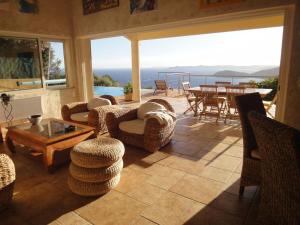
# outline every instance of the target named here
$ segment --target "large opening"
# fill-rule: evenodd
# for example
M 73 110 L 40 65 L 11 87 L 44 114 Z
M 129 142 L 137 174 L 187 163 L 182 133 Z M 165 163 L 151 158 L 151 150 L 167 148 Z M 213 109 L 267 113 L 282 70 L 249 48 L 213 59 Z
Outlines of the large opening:
M 275 118 L 275 104 L 270 104 L 276 97 L 280 67 L 282 42 L 283 26 L 275 27 L 225 32 L 196 35 L 149 40 L 142 41 L 140 50 L 141 72 L 141 84 L 142 88 L 155 88 L 155 80 L 164 80 L 168 87 L 179 90 L 182 89 L 182 82 L 189 82 L 192 87 L 196 87 L 200 85 L 228 84 L 236 86 L 245 86 L 260 89 L 270 89 L 270 91 L 264 98 L 266 105 L 270 103 L 269 115 Z
M 112 38 L 108 38 L 102 39 L 92 40 L 91 44 L 92 54 L 92 62 L 94 81 L 94 95 L 97 96 L 103 95 L 122 96 L 123 94 L 123 87 L 128 84 L 131 80 L 131 52 L 130 41 L 123 37 L 114 37 Z

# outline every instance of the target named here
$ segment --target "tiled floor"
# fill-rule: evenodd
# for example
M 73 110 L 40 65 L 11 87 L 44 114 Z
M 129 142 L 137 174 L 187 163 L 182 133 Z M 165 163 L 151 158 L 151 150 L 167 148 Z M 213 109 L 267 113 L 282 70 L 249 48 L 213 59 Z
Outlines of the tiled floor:
M 186 107 L 185 98 L 168 98 L 175 108 L 179 116 L 175 134 L 171 143 L 158 152 L 150 154 L 142 150 L 127 146 L 124 158 L 125 164 L 120 183 L 114 190 L 99 198 L 88 198 L 80 197 L 70 192 L 67 185 L 68 166 L 60 167 L 53 175 L 48 174 L 43 168 L 41 161 L 26 154 L 24 149 L 19 148 L 17 154 L 12 155 L 17 171 L 17 177 L 13 203 L 10 209 L 0 213 L 1 225 L 9 225 L 18 224 L 22 225 L 33 224 L 40 225 L 50 223 L 54 225 L 91 224 L 117 224 L 124 225 L 131 224 L 135 225 L 152 224 L 170 225 L 175 224 L 220 225 L 228 225 L 251 224 L 252 215 L 249 215 L 250 209 L 256 208 L 256 188 L 247 188 L 243 198 L 238 198 L 239 179 L 242 162 L 242 147 L 241 130 L 238 122 L 232 122 L 226 125 L 221 121 L 216 124 L 214 119 L 207 119 L 200 121 L 191 114 L 184 116 L 182 114 Z M 5 152 L 7 150 L 3 144 L 0 149 Z

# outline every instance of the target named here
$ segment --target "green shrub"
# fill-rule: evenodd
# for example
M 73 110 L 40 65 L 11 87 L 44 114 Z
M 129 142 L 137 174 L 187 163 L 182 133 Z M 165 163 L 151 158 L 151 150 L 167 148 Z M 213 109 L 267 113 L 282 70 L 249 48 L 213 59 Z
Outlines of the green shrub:
M 106 74 L 102 76 L 98 76 L 94 75 L 94 86 L 99 86 L 114 87 L 119 86 L 119 83 L 117 81 L 113 80 L 111 76 Z
M 278 77 L 273 77 L 264 80 L 260 82 L 251 81 L 249 82 L 255 83 L 257 88 L 261 88 L 272 89 L 272 90 L 269 94 L 264 97 L 264 100 L 269 101 L 271 101 L 275 96 L 277 92 L 278 82 Z

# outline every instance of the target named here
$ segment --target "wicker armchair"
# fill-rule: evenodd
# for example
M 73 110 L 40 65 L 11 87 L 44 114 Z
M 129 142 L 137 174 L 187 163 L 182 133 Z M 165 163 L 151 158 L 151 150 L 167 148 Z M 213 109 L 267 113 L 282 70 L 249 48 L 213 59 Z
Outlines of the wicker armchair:
M 300 139 L 300 131 L 295 129 L 255 112 L 250 112 L 248 117 L 253 129 L 257 141 L 261 156 L 261 178 L 261 196 L 257 224 L 270 225 L 296 225 L 300 224 Z
M 150 152 L 154 152 L 158 150 L 170 142 L 174 133 L 174 130 L 176 122 L 170 123 L 166 125 L 162 125 L 154 118 L 150 118 L 145 122 L 144 133 L 142 134 L 129 133 L 121 130 L 119 126 L 121 122 L 135 120 L 137 119 L 137 115 L 138 109 L 123 109 L 114 111 L 116 112 L 111 112 L 107 113 L 106 120 L 107 127 L 111 137 L 121 140 L 123 143 L 131 145 L 142 148 Z M 172 106 L 166 101 L 162 99 L 153 99 L 147 102 L 154 102 L 163 105 L 167 110 L 171 112 L 175 112 Z
M 0 154 L 0 211 L 4 210 L 9 204 L 11 202 L 13 195 L 14 186 L 16 174 L 15 176 L 15 169 L 13 161 L 10 159 L 8 155 L 4 154 Z
M 107 127 L 105 121 L 105 117 L 107 112 L 111 111 L 112 106 L 103 106 L 95 108 L 91 110 L 88 110 L 87 103 L 83 102 L 72 102 L 74 103 L 67 104 L 62 107 L 61 111 L 62 117 L 64 120 L 72 122 L 85 124 L 90 126 L 95 127 L 95 135 L 102 134 L 106 132 L 107 132 Z M 81 122 L 72 120 L 71 117 L 72 114 L 81 113 L 83 112 L 88 112 L 88 121 L 86 122 Z M 108 95 L 103 95 L 99 97 L 107 99 L 111 102 L 112 105 L 118 105 L 118 103 L 116 99 L 112 96 Z
M 235 101 L 238 111 L 241 123 L 243 136 L 243 146 L 244 150 L 243 157 L 243 163 L 241 175 L 240 188 L 240 195 L 242 195 L 244 191 L 245 186 L 251 186 L 260 185 L 261 180 L 260 169 L 261 165 L 260 158 L 256 141 L 252 128 L 250 124 L 247 116 L 250 111 L 255 111 L 260 113 L 266 116 L 266 113 L 261 97 L 258 93 L 253 93 L 249 94 L 241 95 L 235 97 Z

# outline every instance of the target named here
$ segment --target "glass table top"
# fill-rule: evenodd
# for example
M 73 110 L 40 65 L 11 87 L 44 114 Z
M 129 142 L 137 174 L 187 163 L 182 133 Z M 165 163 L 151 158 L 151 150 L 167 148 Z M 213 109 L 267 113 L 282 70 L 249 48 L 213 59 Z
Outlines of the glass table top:
M 57 137 L 71 133 L 75 131 L 79 131 L 85 128 L 79 126 L 73 125 L 71 125 L 63 121 L 51 119 L 45 119 L 40 122 L 40 123 L 36 125 L 32 125 L 31 123 L 21 124 L 23 125 L 14 126 L 14 128 L 20 129 L 29 132 L 40 135 L 44 137 L 50 138 Z

